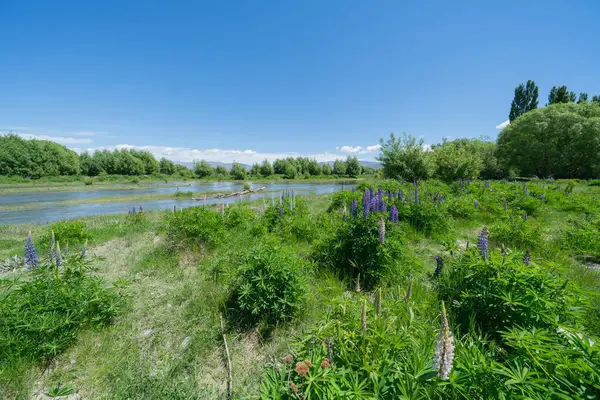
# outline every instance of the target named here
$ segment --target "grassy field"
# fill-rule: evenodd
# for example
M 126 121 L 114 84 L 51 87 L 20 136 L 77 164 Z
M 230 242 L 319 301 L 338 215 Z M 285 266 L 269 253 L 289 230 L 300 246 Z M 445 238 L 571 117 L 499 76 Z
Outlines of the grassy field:
M 291 399 L 454 398 L 594 398 L 600 391 L 599 346 L 577 339 L 598 342 L 600 269 L 598 194 L 595 187 L 552 182 L 509 183 L 501 182 L 445 185 L 437 182 L 422 183 L 418 205 L 411 185 L 380 181 L 387 210 L 364 216 L 362 191 L 290 199 L 263 210 L 263 203 L 229 206 L 222 217 L 219 208 L 180 211 L 176 214 L 151 211 L 142 216 L 104 215 L 50 226 L 39 224 L 0 226 L 0 260 L 23 254 L 24 241 L 30 232 L 41 260 L 46 256 L 53 228 L 62 248 L 68 244 L 73 254 L 87 241 L 86 254 L 93 269 L 88 273 L 120 296 L 122 305 L 110 322 L 101 326 L 82 325 L 71 343 L 50 357 L 17 356 L 9 334 L 0 335 L 0 391 L 9 399 L 28 399 L 39 394 L 76 392 L 88 399 L 222 399 L 228 397 L 228 366 L 219 317 L 223 315 L 232 373 L 233 398 Z M 434 349 L 440 334 L 440 302 L 445 299 L 450 331 L 454 338 L 454 364 L 448 380 L 441 379 L 434 363 Z M 10 282 L 31 280 L 29 271 L 2 273 L 1 293 L 16 296 Z M 3 297 L 0 312 L 8 321 L 17 313 Z M 490 235 L 484 237 L 488 256 L 482 260 L 482 231 L 486 226 Z M 391 204 L 400 212 L 398 224 L 389 213 Z M 557 333 L 557 326 L 565 332 L 578 332 L 572 337 Z M 353 217 L 352 199 L 357 199 L 357 217 Z M 250 306 L 242 299 L 247 290 L 251 293 Z M 19 331 L 20 326 L 4 325 L 3 329 Z M 400 191 L 412 201 L 398 201 Z M 269 276 L 264 276 L 264 267 L 274 267 Z M 291 365 L 282 360 L 288 354 L 294 359 Z M 280 305 L 285 312 L 273 314 Z M 470 276 L 489 277 L 473 281 Z M 499 285 L 498 293 L 488 296 Z

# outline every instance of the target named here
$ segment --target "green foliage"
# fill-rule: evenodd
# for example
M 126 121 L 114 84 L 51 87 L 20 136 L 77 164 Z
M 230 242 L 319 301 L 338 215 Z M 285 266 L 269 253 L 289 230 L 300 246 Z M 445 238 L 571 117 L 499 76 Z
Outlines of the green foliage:
M 334 161 L 333 166 L 332 173 L 335 175 L 339 176 L 343 176 L 347 174 L 347 166 L 345 162 L 341 160 L 338 159 Z
M 387 142 L 381 139 L 381 153 L 376 160 L 382 162 L 384 177 L 394 179 L 401 178 L 410 182 L 426 179 L 430 177 L 433 167 L 430 156 L 424 148 L 424 143 L 423 139 L 417 140 L 413 137 L 405 133 L 402 138 L 394 136 L 393 132 Z
M 260 174 L 264 177 L 268 177 L 274 174 L 274 169 L 272 165 L 266 158 L 260 166 Z
M 177 245 L 184 246 L 191 243 L 198 245 L 207 244 L 205 245 L 214 246 L 223 241 L 225 230 L 225 219 L 221 214 L 206 207 L 190 207 L 178 211 L 174 213 L 168 211 L 164 217 L 164 221 L 167 234 L 172 244 Z
M 548 97 L 548 105 L 563 103 L 575 102 L 576 98 L 576 94 L 572 91 L 568 91 L 567 86 L 564 85 L 559 87 L 553 86 Z
M 403 244 L 404 236 L 399 225 L 387 224 L 384 245 L 380 241 L 380 215 L 373 214 L 367 219 L 361 217 L 349 218 L 334 231 L 330 233 L 315 245 L 312 257 L 321 267 L 331 270 L 343 278 L 347 279 L 350 284 L 354 282 L 360 274 L 361 285 L 368 289 L 377 286 L 384 278 L 395 279 L 410 275 L 413 271 L 401 266 L 402 260 L 406 258 Z
M 257 219 L 257 215 L 247 204 L 233 204 L 228 207 L 225 212 L 225 223 L 226 227 L 231 228 L 239 226 L 246 226 L 252 222 Z
M 514 90 L 514 98 L 511 104 L 509 119 L 511 122 L 521 115 L 538 107 L 538 101 L 539 89 L 533 80 L 527 80 L 526 86 L 522 83 Z
M 285 164 L 284 171 L 284 178 L 287 179 L 295 179 L 297 174 L 297 171 L 296 166 L 289 162 Z
M 346 174 L 350 177 L 355 178 L 359 176 L 361 172 L 361 166 L 358 160 L 354 155 L 354 157 L 348 156 L 346 160 Z M 335 169 L 335 165 L 334 163 L 334 167 Z
M 363 192 L 358 191 L 354 193 L 350 191 L 346 190 L 341 190 L 333 194 L 331 202 L 327 208 L 327 212 L 330 212 L 339 210 L 343 210 L 345 204 L 347 213 L 349 215 L 351 203 L 353 199 L 356 199 L 359 204 Z
M 240 164 L 236 162 L 235 161 L 232 165 L 230 172 L 232 179 L 237 180 L 243 180 L 246 178 L 247 172 L 245 168 Z
M 207 178 L 211 176 L 215 172 L 213 168 L 204 160 L 199 161 L 201 162 L 195 162 L 194 165 L 194 172 L 197 177 L 202 178 Z
M 329 176 L 333 174 L 333 172 L 330 164 L 328 163 L 324 163 L 322 166 L 322 171 L 323 175 Z
M 77 220 L 65 220 L 54 223 L 50 226 L 42 240 L 45 243 L 49 243 L 52 232 L 54 232 L 55 240 L 63 245 L 63 247 L 68 244 L 70 245 L 81 244 L 90 239 L 91 235 L 88 231 L 84 222 Z
M 173 162 L 163 157 L 163 158 L 160 159 L 159 164 L 159 172 L 162 174 L 171 175 L 175 173 L 175 166 Z
M 498 140 L 498 155 L 506 170 L 514 168 L 523 176 L 535 176 L 544 177 L 553 176 L 557 178 L 598 176 L 600 172 L 598 168 L 600 164 L 600 143 L 597 139 L 600 135 L 600 108 L 590 103 L 584 103 L 578 104 L 571 103 L 553 105 L 528 112 L 501 131 Z
M 596 217 L 582 216 L 578 218 L 572 218 L 567 222 L 567 226 L 563 229 L 557 243 L 564 249 L 576 255 L 590 259 L 595 262 L 600 262 L 600 239 L 600 218 Z
M 451 182 L 460 179 L 475 179 L 479 177 L 483 166 L 483 160 L 482 155 L 475 151 L 469 140 L 456 140 L 454 141 L 445 141 L 440 145 L 434 148 L 433 156 L 435 168 L 434 176 L 446 182 Z
M 121 297 L 115 290 L 107 288 L 102 280 L 91 275 L 89 262 L 78 255 L 64 258 L 60 271 L 54 266 L 43 265 L 29 273 L 21 279 L 15 281 L 5 280 L 0 281 L 0 328 L 3 333 L 0 337 L 0 371 L 16 360 L 39 361 L 57 355 L 67 348 L 76 338 L 78 332 L 89 327 L 109 324 L 122 308 L 123 302 Z
M 581 322 L 581 309 L 585 304 L 585 300 L 576 286 L 572 283 L 551 274 L 544 268 L 534 263 L 526 266 L 522 261 L 522 252 L 504 259 L 496 252 L 490 252 L 491 258 L 486 261 L 481 260 L 478 249 L 474 248 L 454 263 L 440 284 L 439 290 L 442 297 L 449 304 L 453 304 L 456 312 L 456 321 L 466 333 L 473 322 L 484 334 L 501 340 L 501 332 L 512 328 L 527 329 L 548 329 L 554 332 L 560 325 L 571 324 L 575 325 Z
M 541 235 L 539 228 L 534 221 L 529 218 L 525 220 L 519 215 L 514 213 L 504 217 L 499 221 L 493 224 L 490 228 L 490 233 L 489 238 L 491 242 L 510 247 L 516 247 L 522 249 L 527 249 L 536 247 L 540 243 Z
M 422 201 L 418 205 L 414 202 L 404 203 L 398 207 L 400 219 L 402 221 L 406 221 L 418 230 L 424 233 L 429 234 L 435 233 L 438 234 L 445 233 L 450 229 L 451 219 L 450 215 L 447 214 L 443 208 L 437 207 L 431 203 Z
M 239 317 L 245 322 L 252 324 L 262 323 L 269 327 L 291 320 L 300 312 L 306 291 L 306 281 L 303 275 L 304 264 L 290 251 L 273 244 L 266 245 L 262 244 L 254 247 L 245 255 L 243 264 L 238 268 L 232 289 L 232 302 L 240 313 Z

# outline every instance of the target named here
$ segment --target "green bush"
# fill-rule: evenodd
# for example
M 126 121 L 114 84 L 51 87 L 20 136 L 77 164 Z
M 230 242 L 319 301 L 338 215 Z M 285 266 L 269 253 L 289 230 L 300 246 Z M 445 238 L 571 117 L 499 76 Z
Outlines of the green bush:
M 573 254 L 589 258 L 596 262 L 600 261 L 600 219 L 596 218 L 595 219 L 583 217 L 575 219 L 570 219 L 566 228 L 561 233 L 559 240 L 560 247 L 573 253 Z
M 61 244 L 63 248 L 67 245 L 83 244 L 87 239 L 88 241 L 91 237 L 86 228 L 86 226 L 82 221 L 74 220 L 67 220 L 61 221 L 55 223 L 50 226 L 41 242 L 45 244 L 50 244 L 52 232 L 54 233 L 55 240 Z
M 537 247 L 541 242 L 541 233 L 539 227 L 529 217 L 525 221 L 522 216 L 513 214 L 504 217 L 498 222 L 494 224 L 490 227 L 490 231 L 489 240 L 498 245 L 502 245 L 524 249 Z
M 291 320 L 300 312 L 306 291 L 306 283 L 302 270 L 305 266 L 295 255 L 288 250 L 271 244 L 267 245 L 262 244 L 254 247 L 245 255 L 243 263 L 237 271 L 231 293 L 231 301 L 238 312 L 240 319 L 247 323 L 252 324 L 262 323 L 269 327 Z
M 399 225 L 387 223 L 384 245 L 380 241 L 380 214 L 372 214 L 367 218 L 361 217 L 351 218 L 339 225 L 335 231 L 322 239 L 314 246 L 312 258 L 322 267 L 329 269 L 349 281 L 354 282 L 360 273 L 360 281 L 362 286 L 367 289 L 373 288 L 381 282 L 384 278 L 397 279 L 411 274 L 410 269 L 405 267 L 401 269 L 400 264 L 405 258 L 405 252 L 403 244 L 404 236 Z
M 360 204 L 362 193 L 358 192 L 354 193 L 348 190 L 342 190 L 333 194 L 331 202 L 327 209 L 327 212 L 331 212 L 344 209 L 343 208 L 346 204 L 347 213 L 349 213 L 351 204 L 354 198 L 356 199 L 358 204 Z
M 436 207 L 433 204 L 424 202 L 417 204 L 412 201 L 407 204 L 404 203 L 398 207 L 400 219 L 402 221 L 406 221 L 418 230 L 424 233 L 429 234 L 435 233 L 439 234 L 448 232 L 451 225 L 451 216 L 441 207 Z
M 235 204 L 228 207 L 225 212 L 225 225 L 229 228 L 240 226 L 246 226 L 257 218 L 257 214 L 246 204 Z
M 490 252 L 490 259 L 483 261 L 477 248 L 472 248 L 458 261 L 453 263 L 448 273 L 442 275 L 439 287 L 441 297 L 454 307 L 457 322 L 466 333 L 473 322 L 484 334 L 501 339 L 501 332 L 511 328 L 530 329 L 547 329 L 554 331 L 562 324 L 577 324 L 581 322 L 581 307 L 585 305 L 585 300 L 576 285 L 549 273 L 542 267 L 534 263 L 527 265 L 523 263 L 522 252 L 504 259 L 498 252 Z
M 206 207 L 190 207 L 173 212 L 169 212 L 164 216 L 164 220 L 167 234 L 171 242 L 180 245 L 184 245 L 192 243 L 198 245 L 206 244 L 213 247 L 222 241 L 225 233 L 225 219 L 221 214 Z
M 85 178 L 83 181 L 86 186 L 92 185 L 93 183 L 93 179 L 91 178 Z
M 0 371 L 8 364 L 17 360 L 36 361 L 43 360 L 61 353 L 74 341 L 79 331 L 88 327 L 108 324 L 122 309 L 123 299 L 115 290 L 107 288 L 102 280 L 90 274 L 90 264 L 80 254 L 65 257 L 60 269 L 53 266 L 43 265 L 17 280 L 0 280 L 0 346 Z

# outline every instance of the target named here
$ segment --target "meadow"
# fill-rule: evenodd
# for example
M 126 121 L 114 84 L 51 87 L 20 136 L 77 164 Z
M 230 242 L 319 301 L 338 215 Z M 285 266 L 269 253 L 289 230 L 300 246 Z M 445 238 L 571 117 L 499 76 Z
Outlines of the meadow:
M 90 399 L 600 399 L 600 354 L 597 334 L 600 330 L 600 189 L 597 181 L 562 180 L 421 182 L 417 185 L 393 180 L 362 182 L 354 189 L 325 195 L 295 196 L 287 192 L 274 199 L 231 205 L 98 216 L 47 224 L 0 225 L 0 391 L 10 400 L 73 395 Z

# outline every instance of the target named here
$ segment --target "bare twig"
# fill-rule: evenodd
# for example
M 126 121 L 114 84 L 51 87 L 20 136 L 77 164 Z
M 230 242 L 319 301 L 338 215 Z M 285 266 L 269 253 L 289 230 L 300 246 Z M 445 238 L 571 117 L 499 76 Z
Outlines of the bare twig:
M 232 399 L 233 386 L 232 375 L 232 371 L 230 355 L 228 346 L 223 322 L 222 314 L 220 313 L 219 315 L 221 331 L 222 333 L 225 349 L 227 359 L 228 377 L 228 399 Z

